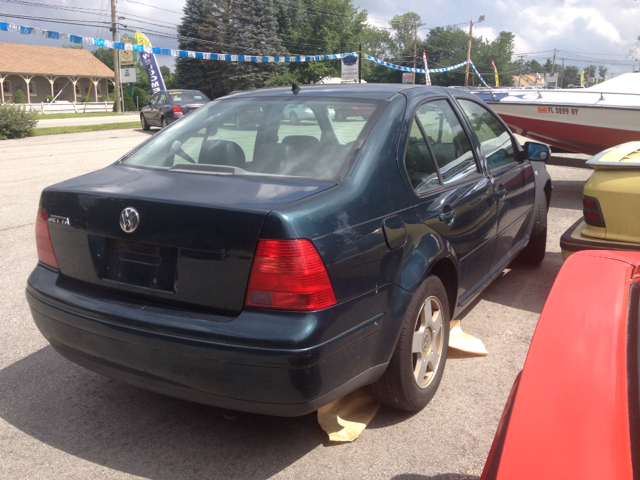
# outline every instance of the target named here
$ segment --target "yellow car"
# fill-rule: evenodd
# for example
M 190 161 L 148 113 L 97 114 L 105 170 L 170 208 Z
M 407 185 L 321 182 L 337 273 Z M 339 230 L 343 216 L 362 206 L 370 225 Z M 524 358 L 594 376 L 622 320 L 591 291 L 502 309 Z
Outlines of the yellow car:
M 582 250 L 617 250 L 640 251 L 640 141 L 623 144 L 607 149 L 588 160 L 586 164 L 596 169 L 585 184 L 583 200 L 583 217 L 573 225 L 562 235 L 560 243 L 564 260 L 573 253 Z

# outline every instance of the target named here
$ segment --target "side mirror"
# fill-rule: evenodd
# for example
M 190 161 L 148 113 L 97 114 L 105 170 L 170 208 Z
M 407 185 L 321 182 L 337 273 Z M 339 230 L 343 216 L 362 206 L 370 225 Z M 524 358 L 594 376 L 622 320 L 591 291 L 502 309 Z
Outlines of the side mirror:
M 551 155 L 550 149 L 545 145 L 539 143 L 531 142 L 525 142 L 524 147 L 525 154 L 526 158 L 532 161 L 540 161 L 544 162 L 548 160 Z

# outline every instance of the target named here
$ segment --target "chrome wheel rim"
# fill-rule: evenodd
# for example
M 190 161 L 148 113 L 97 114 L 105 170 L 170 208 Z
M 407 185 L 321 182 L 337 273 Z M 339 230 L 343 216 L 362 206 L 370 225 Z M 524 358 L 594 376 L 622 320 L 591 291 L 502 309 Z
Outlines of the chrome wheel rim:
M 413 370 L 414 379 L 419 388 L 423 389 L 428 387 L 434 379 L 442 358 L 444 347 L 443 314 L 443 309 L 440 300 L 434 296 L 430 296 L 424 302 L 417 317 L 412 342 L 412 348 Z

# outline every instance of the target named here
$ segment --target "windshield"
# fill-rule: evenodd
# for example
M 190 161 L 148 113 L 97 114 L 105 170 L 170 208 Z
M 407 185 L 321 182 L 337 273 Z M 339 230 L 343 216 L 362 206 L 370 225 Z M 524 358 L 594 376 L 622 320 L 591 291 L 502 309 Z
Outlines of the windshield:
M 160 132 L 138 150 L 122 160 L 122 164 L 178 171 L 234 175 L 310 177 L 316 179 L 339 179 L 346 173 L 352 154 L 362 143 L 377 113 L 385 103 L 380 101 L 327 98 L 292 98 L 240 98 L 214 101 Z

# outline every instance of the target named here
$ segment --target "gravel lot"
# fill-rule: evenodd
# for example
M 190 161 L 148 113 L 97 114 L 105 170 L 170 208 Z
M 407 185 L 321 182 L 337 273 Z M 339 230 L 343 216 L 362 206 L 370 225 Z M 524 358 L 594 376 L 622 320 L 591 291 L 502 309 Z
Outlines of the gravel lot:
M 544 301 L 562 262 L 558 238 L 581 214 L 582 187 L 591 170 L 550 165 L 554 188 L 550 211 L 547 256 L 540 268 L 515 267 L 489 287 L 462 318 L 463 330 L 482 339 L 490 353 L 486 358 L 449 358 L 440 390 L 428 408 L 414 415 L 383 408 L 357 442 L 341 445 L 330 445 L 313 414 L 297 418 L 281 418 L 244 414 L 234 421 L 224 420 L 221 410 L 154 394 L 100 376 L 72 364 L 55 353 L 36 329 L 29 312 L 24 293 L 27 278 L 36 263 L 34 224 L 40 191 L 46 186 L 108 165 L 149 136 L 140 130 L 116 130 L 2 141 L 0 189 L 0 333 L 0 479 L 197 479 L 201 478 L 240 479 L 324 479 L 467 480 L 479 477 L 514 377 L 522 367 Z

